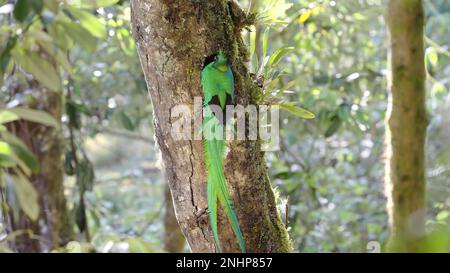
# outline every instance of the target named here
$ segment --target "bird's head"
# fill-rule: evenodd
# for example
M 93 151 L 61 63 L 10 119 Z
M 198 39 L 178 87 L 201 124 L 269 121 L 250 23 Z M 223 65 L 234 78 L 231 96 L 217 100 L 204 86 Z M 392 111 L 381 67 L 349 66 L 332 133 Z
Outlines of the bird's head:
M 228 67 L 227 68 L 228 63 L 227 62 L 227 58 L 223 51 L 219 51 L 219 52 L 215 58 L 214 65 L 215 63 L 215 67 L 222 71 L 226 71 Z

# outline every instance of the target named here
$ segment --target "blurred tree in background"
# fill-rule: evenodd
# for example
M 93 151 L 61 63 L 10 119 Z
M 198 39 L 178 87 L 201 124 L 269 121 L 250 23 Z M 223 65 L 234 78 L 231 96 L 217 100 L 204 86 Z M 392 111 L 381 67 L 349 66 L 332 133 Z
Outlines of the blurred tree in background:
M 130 9 L 128 1 L 108 0 L 30 0 L 4 1 L 0 2 L 0 83 L 0 191 L 1 195 L 0 252 L 25 250 L 16 244 L 22 240 L 36 243 L 28 251 L 54 251 L 143 252 L 179 251 L 185 243 L 178 232 L 172 246 L 167 245 L 169 230 L 176 230 L 170 209 L 159 153 L 153 139 L 152 110 L 130 28 Z M 287 225 L 295 252 L 365 252 L 371 240 L 384 246 L 389 238 L 388 218 L 383 182 L 385 118 L 388 98 L 387 81 L 388 71 L 387 55 L 389 44 L 385 15 L 387 0 L 316 1 L 298 0 L 243 0 L 238 2 L 245 11 L 257 13 L 256 24 L 242 32 L 250 53 L 249 69 L 265 91 L 264 100 L 270 102 L 293 103 L 314 113 L 316 117 L 308 121 L 295 117 L 289 110 L 281 112 L 281 150 L 265 153 L 270 175 L 277 192 L 278 206 Z M 449 251 L 450 161 L 450 36 L 450 2 L 445 0 L 423 0 L 426 24 L 424 31 L 425 39 L 426 106 L 429 120 L 426 142 L 426 226 L 429 251 Z M 46 168 L 46 157 L 50 157 L 52 163 L 64 168 L 56 176 L 45 171 L 59 172 L 58 167 Z M 45 189 L 43 180 L 50 176 L 57 191 Z M 11 219 L 25 224 L 11 230 Z M 61 230 L 52 235 L 40 229 L 43 225 L 51 230 Z M 64 196 L 62 186 L 64 169 Z

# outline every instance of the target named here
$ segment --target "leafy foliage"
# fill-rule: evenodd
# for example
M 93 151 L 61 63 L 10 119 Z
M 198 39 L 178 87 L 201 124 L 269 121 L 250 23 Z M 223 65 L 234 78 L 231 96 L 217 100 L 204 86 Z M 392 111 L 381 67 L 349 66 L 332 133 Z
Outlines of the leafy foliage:
M 47 114 L 24 107 L 33 103 L 26 89 L 14 95 L 16 84 L 36 81 L 54 92 L 61 92 L 65 98 L 62 132 L 65 139 L 65 183 L 69 204 L 79 231 L 91 233 L 90 243 L 72 242 L 57 251 L 76 252 L 98 251 L 103 252 L 150 252 L 163 250 L 163 235 L 164 181 L 160 171 L 159 156 L 153 147 L 151 106 L 146 97 L 146 87 L 130 30 L 130 11 L 128 1 L 108 0 L 69 0 L 65 1 L 19 0 L 13 4 L 0 1 L 0 76 L 2 101 L 0 112 L 0 187 L 8 190 L 7 206 L 17 214 L 21 211 L 34 220 L 39 213 L 36 191 L 29 181 L 30 176 L 39 173 L 39 163 L 26 144 L 8 130 L 8 124 L 25 120 L 55 127 L 61 122 L 53 120 Z M 240 4 L 250 12 L 257 12 L 257 23 L 243 33 L 250 54 L 249 67 L 253 77 L 263 88 L 261 103 L 278 104 L 282 108 L 281 151 L 266 154 L 271 177 L 277 189 L 279 208 L 286 217 L 295 252 L 364 252 L 370 241 L 385 242 L 388 235 L 383 186 L 384 121 L 387 95 L 387 37 L 383 18 L 384 0 L 319 1 L 297 0 L 240 0 Z M 424 0 L 426 12 L 426 31 L 427 104 L 430 114 L 427 144 L 428 211 L 429 251 L 448 251 L 449 202 L 448 185 L 450 168 L 449 43 L 450 3 L 445 0 Z M 7 251 L 4 240 L 13 240 L 0 238 L 0 251 Z
M 280 209 L 284 212 L 287 201 L 290 233 L 297 251 L 306 252 L 327 251 L 365 251 L 368 241 L 377 241 L 383 245 L 388 236 L 383 181 L 383 155 L 384 119 L 387 96 L 386 81 L 388 43 L 383 16 L 383 1 L 291 1 L 262 1 L 242 1 L 244 6 L 250 4 L 254 11 L 263 11 L 260 20 L 248 37 L 251 59 L 249 64 L 253 72 L 264 76 L 265 99 L 298 104 L 316 114 L 316 118 L 310 121 L 298 120 L 288 115 L 282 116 L 283 124 L 281 130 L 282 150 L 275 154 L 268 154 L 269 169 L 280 192 Z M 439 149 L 432 146 L 446 147 L 449 143 L 438 145 L 443 134 L 433 134 L 434 129 L 440 132 L 448 114 L 448 94 L 448 76 L 441 73 L 449 68 L 447 47 L 448 38 L 445 34 L 448 22 L 449 5 L 444 1 L 424 1 L 427 12 L 427 66 L 439 76 L 429 75 L 429 110 L 433 117 L 428 136 L 429 164 L 440 167 L 443 172 L 433 172 L 437 176 L 429 177 L 429 208 L 439 204 L 440 209 L 432 209 L 428 216 L 430 228 L 444 225 L 433 220 L 440 210 L 448 211 L 448 192 L 436 196 L 437 188 L 447 188 L 444 181 L 448 180 L 444 165 L 435 161 L 435 156 Z M 276 71 L 267 66 L 266 52 L 278 52 L 287 47 L 291 49 L 281 58 Z M 265 14 L 271 5 L 277 7 L 269 17 Z
M 39 165 L 35 156 L 23 142 L 16 136 L 9 132 L 6 127 L 8 123 L 22 119 L 38 123 L 49 126 L 58 126 L 57 122 L 49 115 L 44 112 L 18 107 L 10 109 L 0 110 L 0 187 L 7 188 L 9 192 L 12 196 L 12 200 L 17 200 L 4 205 L 9 207 L 14 210 L 17 216 L 20 208 L 31 220 L 37 220 L 39 213 L 38 196 L 34 187 L 29 180 L 30 176 L 39 172 Z

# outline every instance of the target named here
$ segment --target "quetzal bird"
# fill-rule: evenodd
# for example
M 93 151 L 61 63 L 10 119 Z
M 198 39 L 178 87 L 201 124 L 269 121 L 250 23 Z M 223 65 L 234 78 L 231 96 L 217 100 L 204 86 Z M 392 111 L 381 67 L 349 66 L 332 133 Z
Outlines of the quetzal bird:
M 245 244 L 238 220 L 229 194 L 223 169 L 225 153 L 225 117 L 217 118 L 213 111 L 211 105 L 218 105 L 222 110 L 223 115 L 227 103 L 230 99 L 234 102 L 234 77 L 231 68 L 228 63 L 226 55 L 220 51 L 212 62 L 205 66 L 201 73 L 201 81 L 203 92 L 203 102 L 204 110 L 202 127 L 204 142 L 204 150 L 207 174 L 207 191 L 209 218 L 215 244 L 218 251 L 222 252 L 218 234 L 218 203 L 220 202 L 231 224 L 233 230 L 236 235 L 241 251 L 245 252 Z

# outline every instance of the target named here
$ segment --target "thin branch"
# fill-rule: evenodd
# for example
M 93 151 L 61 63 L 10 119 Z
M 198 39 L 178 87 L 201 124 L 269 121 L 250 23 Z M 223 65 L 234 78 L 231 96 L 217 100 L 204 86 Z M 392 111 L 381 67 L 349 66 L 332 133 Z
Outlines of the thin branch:
M 69 119 L 68 125 L 69 133 L 69 139 L 72 152 L 73 159 L 75 166 L 75 174 L 78 178 L 79 163 L 77 155 L 77 146 L 76 148 L 74 137 L 75 139 L 74 132 L 72 123 Z M 83 211 L 85 224 L 85 228 L 84 232 L 85 234 L 85 238 L 87 242 L 91 242 L 91 239 L 89 229 L 88 219 L 86 215 L 86 208 L 84 196 L 84 193 L 81 186 L 79 185 L 78 184 L 79 194 L 79 200 L 80 204 L 79 204 Z M 72 83 L 72 79 L 69 75 L 68 77 L 67 92 L 66 97 L 69 102 L 72 98 L 72 91 L 71 87 Z
M 100 127 L 96 130 L 100 133 L 102 133 L 120 137 L 125 138 L 132 140 L 142 141 L 147 143 L 150 144 L 154 145 L 155 143 L 153 139 L 139 134 L 127 131 L 121 130 L 113 129 L 106 127 Z

